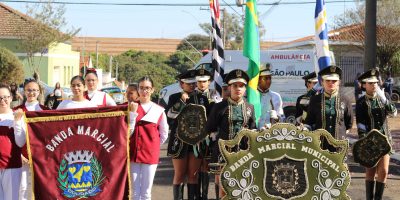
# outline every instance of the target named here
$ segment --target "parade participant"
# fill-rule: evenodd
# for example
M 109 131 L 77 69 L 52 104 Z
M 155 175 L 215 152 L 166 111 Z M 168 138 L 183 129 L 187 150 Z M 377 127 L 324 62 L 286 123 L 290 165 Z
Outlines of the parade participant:
M 185 143 L 177 137 L 177 127 L 178 123 L 176 119 L 186 105 L 191 104 L 196 104 L 203 105 L 207 111 L 208 109 L 208 98 L 194 91 L 196 82 L 195 78 L 196 72 L 195 70 L 189 70 L 176 77 L 179 79 L 180 85 L 183 91 L 172 95 L 169 98 L 168 104 L 166 108 L 168 120 L 170 127 L 170 137 L 168 145 L 168 155 L 172 157 L 172 161 L 174 168 L 173 191 L 174 199 L 183 199 L 184 178 L 187 176 L 188 193 L 188 197 L 190 200 L 194 199 L 198 199 L 197 189 L 198 179 L 198 172 L 200 168 L 201 160 L 202 156 L 199 151 L 196 145 L 190 145 Z
M 305 125 L 309 130 L 324 129 L 328 131 L 335 139 L 342 139 L 345 137 L 346 131 L 350 129 L 352 125 L 352 106 L 348 98 L 341 93 L 339 88 L 342 72 L 341 68 L 334 66 L 330 66 L 317 73 L 322 79 L 323 93 L 311 97 L 309 105 L 310 105 L 307 112 L 307 116 L 305 120 Z M 321 138 L 322 142 L 322 148 L 335 152 L 336 148 L 331 145 L 323 138 Z
M 379 87 L 378 82 L 379 72 L 373 69 L 364 73 L 358 78 L 366 92 L 366 94 L 358 99 L 356 105 L 356 118 L 359 137 L 360 139 L 366 136 L 367 133 L 373 129 L 377 129 L 379 132 L 388 137 L 390 144 L 392 141 L 387 119 L 388 115 L 397 116 L 397 111 L 395 105 L 388 99 L 386 97 L 383 90 Z M 366 200 L 381 200 L 383 195 L 385 185 L 388 174 L 390 157 L 387 153 L 381 158 L 376 166 L 371 168 L 366 168 L 366 175 L 365 179 L 366 191 Z M 375 180 L 375 174 L 377 174 L 376 181 Z M 375 143 L 370 145 L 376 145 Z M 374 191 L 374 186 L 375 188 L 375 194 Z
M 209 116 L 206 127 L 207 132 L 210 133 L 210 137 L 213 142 L 211 146 L 212 150 L 212 163 L 219 163 L 223 162 L 218 146 L 218 139 L 228 140 L 233 139 L 241 129 L 245 128 L 250 129 L 255 129 L 256 125 L 253 105 L 247 103 L 243 97 L 246 91 L 246 86 L 249 80 L 248 76 L 244 71 L 237 69 L 228 73 L 224 81 L 229 85 L 230 91 L 230 96 L 222 101 L 214 105 Z M 216 189 L 217 199 L 223 196 L 222 190 L 217 185 Z M 216 183 L 219 183 L 219 175 L 215 176 Z
M 272 74 L 270 70 L 270 64 L 268 63 L 261 66 L 260 69 L 258 85 L 258 91 L 260 92 L 260 96 L 261 100 L 260 101 L 262 109 L 261 111 L 261 115 L 258 122 L 258 129 L 262 129 L 269 128 L 271 124 L 275 123 L 279 121 L 283 121 L 284 117 L 282 101 L 280 94 L 271 90 L 270 90 Z
M 153 82 L 149 77 L 144 77 L 139 80 L 139 102 L 137 103 L 131 99 L 130 104 L 131 111 L 134 113 L 133 117 L 135 121 L 133 128 L 133 133 L 130 140 L 130 154 L 131 164 L 130 166 L 131 180 L 133 184 L 133 199 L 144 200 L 151 199 L 151 190 L 160 155 L 160 146 L 167 140 L 168 134 L 168 125 L 166 116 L 162 107 L 152 102 L 151 101 L 151 95 L 154 93 Z
M 205 152 L 204 158 L 203 159 L 201 163 L 201 167 L 200 171 L 198 175 L 199 178 L 198 183 L 198 189 L 199 199 L 206 200 L 208 200 L 209 177 L 208 170 L 208 165 L 210 158 L 210 152 L 208 148 L 208 144 L 206 143 L 202 143 L 201 147 L 203 152 Z M 211 81 L 211 73 L 205 69 L 201 68 L 196 71 L 196 76 L 197 86 L 196 91 L 201 94 L 207 97 L 209 103 L 211 108 L 217 99 L 217 97 L 216 90 L 212 89 L 209 88 Z
M 59 82 L 57 82 L 53 91 L 53 93 L 55 101 L 54 100 L 53 108 L 51 109 L 56 109 L 59 104 L 61 103 L 63 96 L 64 93 L 61 87 Z
M 88 70 L 87 68 L 87 73 L 85 75 L 85 82 L 87 87 L 87 91 L 85 91 L 84 95 L 86 99 L 87 99 L 99 106 L 115 106 L 116 104 L 115 102 L 110 95 L 105 92 L 97 90 L 98 80 L 98 76 L 96 72 L 93 68 L 89 68 Z
M 307 113 L 310 97 L 308 94 L 309 91 L 313 88 L 316 83 L 318 83 L 318 80 L 315 72 L 313 72 L 309 74 L 302 77 L 303 80 L 304 78 L 306 89 L 307 87 L 307 92 L 304 94 L 298 97 L 296 103 L 296 120 L 298 124 L 302 124 L 304 121 L 307 115 Z
M 23 99 L 22 95 L 18 92 L 18 87 L 16 83 L 15 82 L 10 84 L 11 93 L 12 97 L 11 108 L 13 108 L 20 105 L 23 100 Z
M 22 109 L 17 109 L 14 113 L 10 107 L 11 101 L 12 101 L 11 90 L 8 85 L 0 84 L 0 184 L 0 200 L 18 200 L 19 196 L 19 191 L 21 179 L 21 169 L 22 165 L 21 158 L 21 148 L 26 142 L 26 137 L 22 118 L 23 114 Z
M 72 78 L 70 82 L 73 95 L 72 99 L 63 100 L 59 105 L 57 108 L 57 110 L 61 109 L 80 108 L 93 107 L 97 107 L 97 103 L 96 105 L 95 103 L 90 101 L 84 97 L 85 82 L 83 78 L 79 75 L 72 77 Z
M 138 100 L 139 95 L 138 90 L 138 84 L 136 83 L 132 83 L 134 84 L 129 84 L 126 90 L 126 98 L 128 103 L 133 102 L 137 102 Z
M 25 112 L 30 111 L 35 111 L 48 110 L 48 108 L 40 104 L 39 103 L 38 99 L 40 92 L 40 90 L 39 85 L 35 79 L 28 79 L 24 84 L 24 94 L 26 98 L 26 102 L 23 104 L 19 106 L 14 108 L 14 110 L 23 109 L 21 110 Z M 31 199 L 32 190 L 32 186 L 30 183 L 30 179 L 31 175 L 29 171 L 29 158 L 27 152 L 27 148 L 25 144 L 22 148 L 22 159 L 23 163 L 22 168 L 21 182 L 20 191 L 20 199 L 22 200 Z

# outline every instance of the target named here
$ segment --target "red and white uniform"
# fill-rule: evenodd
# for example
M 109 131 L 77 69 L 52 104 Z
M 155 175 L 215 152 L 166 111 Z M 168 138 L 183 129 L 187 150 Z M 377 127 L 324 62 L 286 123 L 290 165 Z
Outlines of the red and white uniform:
M 101 91 L 94 90 L 96 91 L 85 91 L 84 94 L 85 98 L 97 105 L 100 106 L 116 106 L 116 104 L 115 102 L 110 95 L 105 92 Z
M 133 132 L 130 139 L 131 173 L 132 182 L 134 183 L 133 199 L 151 199 L 151 190 L 160 155 L 160 145 L 164 143 L 168 136 L 168 129 L 169 129 L 166 116 L 163 108 L 152 102 L 143 104 L 139 104 L 137 112 L 130 116 L 136 119 L 133 124 L 129 124 L 133 126 Z
M 31 175 L 29 169 L 29 164 L 28 162 L 24 162 L 23 161 L 21 171 L 22 169 L 21 179 L 20 190 L 19 195 L 20 195 L 19 199 L 22 200 L 28 200 L 32 199 L 31 194 L 32 194 Z M 23 104 L 17 107 L 13 108 L 13 110 L 21 109 L 25 112 L 30 111 L 35 111 L 48 110 L 47 106 L 40 105 L 39 102 L 25 102 L 25 104 Z M 22 148 L 22 155 L 27 159 L 28 159 L 27 148 L 26 143 Z
M 23 122 L 24 121 L 20 120 L 15 123 L 14 118 L 12 111 L 11 113 L 0 114 L 0 200 L 18 200 L 21 177 L 21 168 L 22 164 L 21 159 L 21 147 L 25 144 L 26 140 L 25 135 L 25 131 L 23 128 Z

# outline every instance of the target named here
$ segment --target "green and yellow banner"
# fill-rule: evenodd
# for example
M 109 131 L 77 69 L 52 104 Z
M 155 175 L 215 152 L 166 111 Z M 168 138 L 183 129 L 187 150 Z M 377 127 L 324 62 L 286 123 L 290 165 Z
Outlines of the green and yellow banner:
M 247 98 L 248 102 L 254 106 L 256 121 L 258 123 L 258 119 L 261 114 L 260 95 L 257 89 L 259 75 L 260 59 L 260 44 L 259 39 L 258 20 L 257 13 L 256 4 L 255 0 L 247 0 L 246 5 L 245 23 L 244 34 L 244 42 L 243 55 L 249 58 L 249 63 L 247 72 L 249 76 L 250 80 L 247 89 Z

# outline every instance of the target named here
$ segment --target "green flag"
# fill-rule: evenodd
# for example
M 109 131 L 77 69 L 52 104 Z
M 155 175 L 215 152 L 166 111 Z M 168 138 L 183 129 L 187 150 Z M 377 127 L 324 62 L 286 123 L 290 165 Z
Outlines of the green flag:
M 247 0 L 246 5 L 245 25 L 244 32 L 244 42 L 243 55 L 249 58 L 249 63 L 247 72 L 249 76 L 250 80 L 247 87 L 247 98 L 248 102 L 254 106 L 256 121 L 258 124 L 258 120 L 261 114 L 260 95 L 257 89 L 258 84 L 260 61 L 260 45 L 259 41 L 258 20 L 255 0 Z

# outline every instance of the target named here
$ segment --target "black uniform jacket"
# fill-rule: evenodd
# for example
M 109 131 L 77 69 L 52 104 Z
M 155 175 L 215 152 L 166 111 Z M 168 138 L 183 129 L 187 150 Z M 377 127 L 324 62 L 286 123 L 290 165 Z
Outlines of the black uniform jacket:
M 344 139 L 346 134 L 346 130 L 350 129 L 352 126 L 352 107 L 351 103 L 348 98 L 343 95 L 344 94 L 340 93 L 336 95 L 336 99 L 334 109 L 337 117 L 331 117 L 325 114 L 327 108 L 324 110 L 321 109 L 325 108 L 324 103 L 325 94 L 321 93 L 317 95 L 311 97 L 308 109 L 307 116 L 305 120 L 305 124 L 311 127 L 312 130 L 321 129 L 321 128 L 327 130 L 334 138 L 339 139 Z

